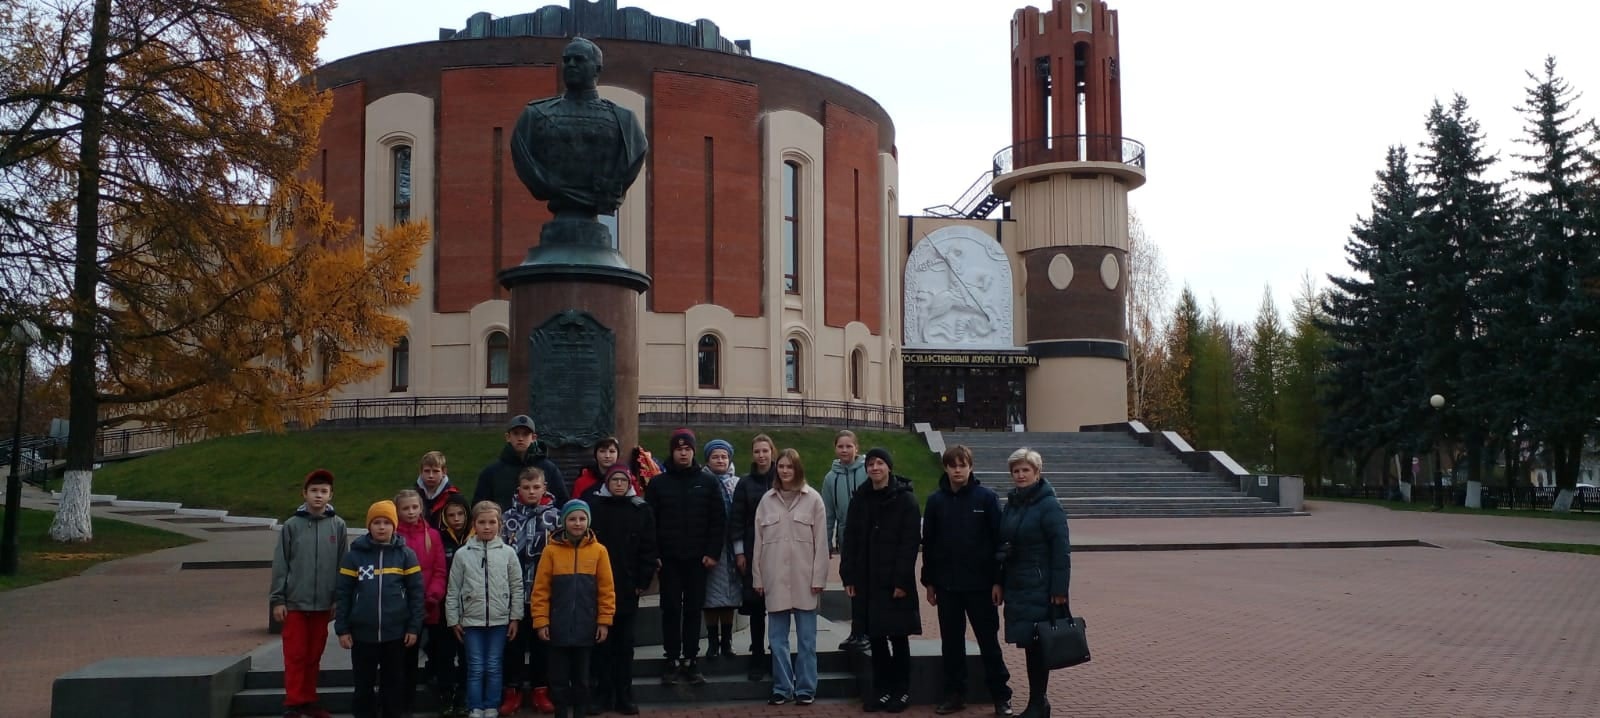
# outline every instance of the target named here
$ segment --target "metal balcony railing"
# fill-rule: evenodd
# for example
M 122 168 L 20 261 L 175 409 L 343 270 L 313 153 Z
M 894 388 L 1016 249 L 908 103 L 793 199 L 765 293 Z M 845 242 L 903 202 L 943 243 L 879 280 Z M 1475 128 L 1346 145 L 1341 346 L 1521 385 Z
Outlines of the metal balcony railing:
M 1057 162 L 1117 162 L 1142 169 L 1146 167 L 1146 152 L 1143 143 L 1125 137 L 1106 135 L 1066 135 L 1033 140 L 1013 145 L 998 152 L 993 159 L 993 174 L 998 175 L 1035 165 Z

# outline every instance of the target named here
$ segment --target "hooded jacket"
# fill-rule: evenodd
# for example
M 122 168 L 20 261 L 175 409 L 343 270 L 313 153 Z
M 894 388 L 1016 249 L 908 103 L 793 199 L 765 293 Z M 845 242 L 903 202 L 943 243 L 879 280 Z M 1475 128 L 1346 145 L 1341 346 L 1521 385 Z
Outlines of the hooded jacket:
M 335 512 L 331 505 L 326 506 L 322 516 L 312 515 L 303 503 L 282 526 L 275 546 L 269 600 L 269 606 L 283 605 L 293 611 L 325 611 L 333 608 L 340 565 L 348 549 L 346 523 Z
M 648 588 L 656 572 L 657 552 L 653 511 L 644 500 L 631 491 L 625 496 L 600 496 L 591 501 L 591 530 L 595 536 L 607 549 L 611 564 L 618 615 L 628 615 L 637 612 L 639 597 L 636 591 Z
M 1031 643 L 1034 638 L 1033 623 L 1048 620 L 1051 596 L 1067 596 L 1070 582 L 1070 543 L 1066 513 L 1048 481 L 1040 480 L 1025 488 L 1014 489 L 1009 493 L 1001 521 L 999 538 L 1002 546 L 1007 546 L 1003 569 L 1005 641 L 1019 646 Z
M 649 482 L 644 497 L 655 512 L 657 547 L 662 558 L 684 560 L 708 557 L 720 561 L 723 555 L 726 515 L 720 483 L 709 471 L 695 461 L 686 467 L 672 467 Z
M 356 539 L 342 561 L 339 576 L 334 622 L 335 635 L 351 635 L 356 642 L 379 643 L 401 640 L 406 634 L 420 635 L 424 617 L 424 591 L 421 567 L 415 555 L 406 545 L 404 539 L 397 534 L 387 543 L 376 543 L 369 534 Z
M 852 498 L 861 486 L 869 483 L 866 477 L 864 455 L 858 454 L 855 460 L 847 465 L 835 458 L 824 480 L 822 492 L 827 519 L 827 529 L 830 552 L 839 551 L 846 528 L 848 513 Z
M 448 575 L 456 553 L 472 537 L 472 530 L 470 524 L 463 527 L 460 533 L 453 532 L 444 522 L 442 510 L 441 512 L 439 533 L 443 543 L 446 565 L 446 585 L 448 589 Z M 460 493 L 452 494 L 447 504 L 459 504 L 463 509 L 470 517 L 470 509 L 467 505 L 467 498 Z
M 405 540 L 405 545 L 413 551 L 422 569 L 424 589 L 425 624 L 437 624 L 441 617 L 441 608 L 446 589 L 447 571 L 444 543 L 440 533 L 424 521 L 413 524 L 399 523 L 396 528 L 396 534 Z
M 437 530 L 442 530 L 443 511 L 451 496 L 461 495 L 460 489 L 452 483 L 447 475 L 442 478 L 437 492 L 430 494 L 419 475 L 416 481 L 416 489 L 422 497 L 424 514 L 423 521 Z
M 963 591 L 986 591 L 999 584 L 1001 579 L 996 553 L 1001 515 L 1001 509 L 996 492 L 982 485 L 977 476 L 971 476 L 959 491 L 953 489 L 947 473 L 940 477 L 939 490 L 928 496 L 922 524 L 922 584 L 940 590 Z
M 920 539 L 919 512 L 909 479 L 892 474 L 883 489 L 875 489 L 869 480 L 857 490 L 851 502 L 841 553 L 840 574 L 845 585 L 855 587 L 857 597 L 864 597 L 867 610 L 863 632 L 872 637 L 897 637 L 921 634 L 915 567 Z M 893 596 L 895 588 L 905 593 L 900 599 Z
M 479 627 L 505 626 L 514 618 L 521 619 L 524 599 L 522 571 L 514 551 L 497 536 L 486 543 L 474 536 L 456 554 L 450 573 L 445 603 L 445 619 L 448 626 Z
M 532 466 L 540 468 L 545 476 L 548 493 L 552 496 L 557 507 L 563 506 L 570 497 L 569 490 L 558 467 L 546 457 L 539 445 L 535 443 L 520 457 L 508 441 L 503 447 L 498 459 L 484 468 L 479 475 L 477 485 L 473 493 L 472 504 L 487 500 L 494 500 L 505 512 L 515 506 L 515 496 L 519 475 L 523 469 Z
M 595 645 L 598 626 L 611 626 L 616 612 L 615 588 L 608 550 L 595 537 L 594 532 L 586 530 L 581 538 L 574 542 L 564 530 L 552 536 L 539 564 L 530 605 L 532 627 L 536 630 L 548 627 L 550 631 L 549 643 L 553 646 L 576 647 Z

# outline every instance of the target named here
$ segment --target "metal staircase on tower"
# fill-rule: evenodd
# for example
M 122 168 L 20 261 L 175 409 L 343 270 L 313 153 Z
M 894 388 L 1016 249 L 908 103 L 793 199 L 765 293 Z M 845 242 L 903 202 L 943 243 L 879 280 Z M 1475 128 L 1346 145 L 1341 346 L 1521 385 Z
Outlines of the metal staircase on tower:
M 993 170 L 984 172 L 954 203 L 925 208 L 924 212 L 930 216 L 950 218 L 985 219 L 998 207 L 1006 201 L 991 192 L 991 182 L 994 175 Z

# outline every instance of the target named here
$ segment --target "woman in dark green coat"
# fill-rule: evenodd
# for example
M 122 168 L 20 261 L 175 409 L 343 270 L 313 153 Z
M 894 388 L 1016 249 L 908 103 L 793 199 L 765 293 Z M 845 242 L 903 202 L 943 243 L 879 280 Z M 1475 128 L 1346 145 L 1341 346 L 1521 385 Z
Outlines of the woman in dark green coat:
M 1049 619 L 1052 610 L 1066 612 L 1070 574 L 1070 546 L 1066 514 L 1050 485 L 1041 479 L 1042 457 L 1032 449 L 1022 448 L 1012 453 L 1008 463 L 1015 488 L 1008 495 L 1000 526 L 1000 535 L 1003 569 L 1005 640 L 1024 649 L 1029 687 L 1029 701 L 1020 718 L 1048 718 L 1051 709 L 1046 697 L 1049 673 L 1035 640 L 1033 623 Z

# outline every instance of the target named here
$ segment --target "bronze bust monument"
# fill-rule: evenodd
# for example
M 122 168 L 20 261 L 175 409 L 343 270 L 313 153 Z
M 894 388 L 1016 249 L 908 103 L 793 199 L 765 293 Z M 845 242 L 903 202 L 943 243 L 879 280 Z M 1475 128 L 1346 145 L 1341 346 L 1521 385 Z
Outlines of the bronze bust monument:
M 590 40 L 575 37 L 565 48 L 561 59 L 565 94 L 530 102 L 521 113 L 511 139 L 512 162 L 519 177 L 535 198 L 546 201 L 555 218 L 542 227 L 538 246 L 531 248 L 523 264 L 500 273 L 503 285 L 559 276 L 617 283 L 643 292 L 651 284 L 648 276 L 630 267 L 613 246 L 610 230 L 596 219 L 599 214 L 615 214 L 642 168 L 649 144 L 634 113 L 598 96 L 597 80 L 603 65 L 603 52 Z
M 603 63 L 603 52 L 588 39 L 576 38 L 565 47 L 561 61 L 566 94 L 530 102 L 519 117 L 511 142 L 513 164 L 520 178 L 535 198 L 547 201 L 551 211 L 559 218 L 614 213 L 621 204 L 625 193 L 641 171 L 649 144 L 634 113 L 598 96 L 596 85 Z

